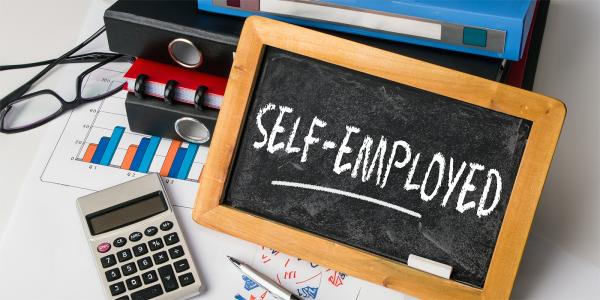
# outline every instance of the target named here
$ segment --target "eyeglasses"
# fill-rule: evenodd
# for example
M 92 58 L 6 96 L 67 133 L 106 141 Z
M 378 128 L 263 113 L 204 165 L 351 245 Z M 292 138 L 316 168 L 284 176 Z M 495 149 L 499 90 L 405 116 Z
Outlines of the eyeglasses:
M 119 54 L 97 52 L 79 55 L 73 55 L 105 31 L 104 26 L 82 43 L 56 59 L 20 65 L 0 66 L 0 70 L 6 70 L 24 68 L 48 64 L 45 68 L 27 82 L 0 100 L 0 132 L 7 133 L 16 133 L 32 129 L 47 123 L 65 112 L 82 104 L 100 100 L 111 96 L 122 90 L 125 83 L 122 73 L 114 70 L 123 71 L 130 67 L 134 58 Z M 81 63 L 84 62 L 97 62 L 96 64 L 82 72 L 76 79 L 76 97 L 71 101 L 67 101 L 52 90 L 46 89 L 26 94 L 39 79 L 57 65 L 68 63 Z

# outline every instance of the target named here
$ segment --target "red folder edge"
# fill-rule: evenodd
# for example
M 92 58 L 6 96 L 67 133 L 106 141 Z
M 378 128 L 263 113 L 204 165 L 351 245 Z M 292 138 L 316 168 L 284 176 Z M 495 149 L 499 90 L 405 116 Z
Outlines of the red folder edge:
M 178 83 L 177 88 L 195 91 L 201 85 L 207 86 L 207 96 L 213 98 L 221 98 L 224 94 L 227 82 L 227 78 L 222 77 L 170 65 L 160 63 L 149 60 L 138 58 L 124 76 L 128 80 L 135 80 L 141 74 L 147 75 L 149 83 L 161 84 L 165 84 L 170 80 L 176 80 Z M 127 83 L 123 89 L 128 90 Z M 161 95 L 150 95 L 161 98 Z

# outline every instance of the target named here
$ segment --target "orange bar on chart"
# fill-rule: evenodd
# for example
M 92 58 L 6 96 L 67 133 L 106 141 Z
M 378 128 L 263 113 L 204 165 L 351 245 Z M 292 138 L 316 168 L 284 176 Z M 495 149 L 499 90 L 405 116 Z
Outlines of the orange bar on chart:
M 89 144 L 84 155 L 82 160 L 85 162 L 91 162 L 93 156 L 97 148 L 97 144 Z
M 124 158 L 121 164 L 121 169 L 130 169 L 130 167 L 138 147 L 137 145 L 130 145 L 127 150 Z
M 181 146 L 182 142 L 180 141 L 173 140 L 168 150 L 167 155 L 163 164 L 160 171 L 160 175 L 164 177 L 168 177 L 169 171 L 172 165 L 178 149 Z

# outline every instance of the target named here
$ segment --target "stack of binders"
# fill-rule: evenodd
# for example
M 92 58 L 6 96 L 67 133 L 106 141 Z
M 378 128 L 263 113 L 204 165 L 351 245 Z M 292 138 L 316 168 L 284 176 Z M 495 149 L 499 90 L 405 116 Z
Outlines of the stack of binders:
M 243 18 L 198 10 L 198 5 L 205 1 L 142 1 L 119 0 L 105 12 L 104 16 L 110 47 L 113 51 L 169 64 L 179 65 L 170 53 L 169 47 L 175 39 L 188 40 L 201 52 L 203 64 L 193 69 L 208 73 L 228 77 L 234 54 L 244 21 Z M 548 9 L 549 1 L 543 0 L 535 3 L 534 12 L 522 57 L 519 61 L 509 61 L 499 58 L 470 54 L 358 35 L 317 29 L 332 34 L 389 51 L 492 80 L 505 82 L 530 89 L 533 81 Z M 506 81 L 513 65 L 518 65 L 518 75 L 512 75 L 512 79 Z
M 119 0 L 106 10 L 104 17 L 109 45 L 112 51 L 142 58 L 148 73 L 163 74 L 172 74 L 173 78 L 161 77 L 159 88 L 152 93 L 136 93 L 141 97 L 134 98 L 136 83 L 144 82 L 144 77 L 129 78 L 128 114 L 131 128 L 144 133 L 169 137 L 177 137 L 177 132 L 160 128 L 174 128 L 169 122 L 178 121 L 177 114 L 180 107 L 188 113 L 180 113 L 191 118 L 198 115 L 215 120 L 218 113 L 214 108 L 219 108 L 214 103 L 215 96 L 223 91 L 214 91 L 217 85 L 207 86 L 203 81 L 210 77 L 218 78 L 223 90 L 234 58 L 244 19 L 216 9 L 199 10 L 206 1 L 145 1 Z M 327 29 L 331 26 L 319 26 L 314 29 L 399 54 L 492 80 L 527 89 L 532 89 L 548 9 L 549 1 L 533 2 L 530 24 L 524 35 L 521 58 L 517 61 L 438 48 L 380 38 L 373 35 L 361 35 Z M 168 121 L 150 128 L 146 120 L 149 115 Z M 163 102 L 140 101 L 142 97 L 166 98 Z M 168 81 L 186 81 L 186 87 L 174 85 L 167 86 Z M 170 71 L 157 71 L 157 66 L 168 66 Z M 234 4 L 240 1 L 212 1 L 216 3 Z M 196 78 L 197 82 L 190 82 L 183 77 Z M 174 109 L 173 102 L 185 103 Z M 139 71 L 139 63 L 136 75 L 149 75 Z M 223 14 L 212 13 L 205 10 L 219 11 Z M 213 127 L 208 121 L 209 132 Z M 172 88 L 175 92 L 166 95 Z M 152 83 L 152 75 L 147 78 Z M 187 95 L 185 99 L 178 96 Z M 199 140 L 185 139 L 194 142 Z

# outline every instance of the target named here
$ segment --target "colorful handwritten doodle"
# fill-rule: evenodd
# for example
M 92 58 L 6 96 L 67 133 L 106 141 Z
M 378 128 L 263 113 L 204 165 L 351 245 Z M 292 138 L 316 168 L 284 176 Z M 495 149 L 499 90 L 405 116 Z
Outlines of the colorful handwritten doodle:
M 346 274 L 334 271 L 333 270 L 333 274 L 328 277 L 328 282 L 330 282 L 333 286 L 338 287 L 341 285 L 343 285 L 343 280 L 345 279 L 346 275 Z
M 284 275 L 284 279 L 292 279 L 296 278 L 296 271 L 285 271 Z
M 236 294 L 234 297 L 235 300 L 247 300 L 247 299 L 239 294 Z M 256 300 L 256 297 L 254 295 L 250 295 L 250 296 L 249 300 Z M 259 299 L 263 300 L 265 295 L 268 292 L 263 293 L 263 294 L 262 298 Z
M 338 272 L 298 258 L 287 255 L 276 250 L 264 247 L 260 247 L 255 254 L 253 262 L 251 264 L 256 270 L 271 278 L 288 290 L 298 294 L 301 298 L 306 300 L 331 299 L 356 299 L 361 288 L 355 280 L 343 273 Z M 255 282 L 244 276 L 242 282 L 243 286 L 238 293 L 240 295 L 250 300 L 276 300 L 276 298 L 270 294 L 263 288 L 257 285 Z
M 311 299 L 309 298 L 316 299 L 319 288 L 317 287 L 313 287 L 307 286 L 296 290 L 301 297 Z
M 258 287 L 259 285 L 251 279 L 245 275 L 242 275 L 242 279 L 243 279 L 245 283 L 244 284 L 244 289 L 247 289 L 245 290 L 250 291 Z
M 265 298 L 268 294 L 267 290 L 266 292 L 265 290 L 259 297 L 260 300 L 264 300 Z
M 320 284 L 321 280 L 322 272 L 319 272 L 311 276 L 308 276 L 306 279 L 295 282 L 295 284 L 302 284 L 306 283 L 310 281 L 317 282 Z M 319 277 L 318 278 L 318 279 L 315 278 Z M 317 280 L 314 280 L 315 279 Z
M 271 249 L 267 249 L 264 247 L 262 247 L 262 251 L 265 252 L 261 256 L 262 263 L 266 263 L 265 264 L 270 261 L 271 261 L 272 257 L 277 256 L 280 252 L 276 250 Z M 271 253 L 268 253 L 269 252 Z

